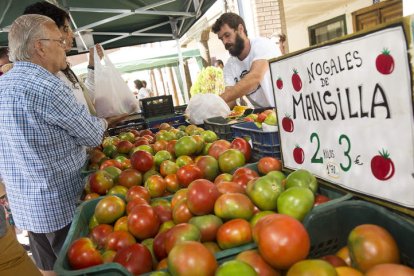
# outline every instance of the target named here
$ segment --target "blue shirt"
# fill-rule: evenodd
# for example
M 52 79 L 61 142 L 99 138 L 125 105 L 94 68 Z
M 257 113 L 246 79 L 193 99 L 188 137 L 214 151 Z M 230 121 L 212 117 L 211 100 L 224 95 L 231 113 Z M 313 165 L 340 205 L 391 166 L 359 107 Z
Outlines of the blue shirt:
M 76 203 L 83 189 L 83 181 L 79 170 L 86 161 L 86 152 L 84 146 L 96 146 L 101 143 L 105 129 L 102 119 L 91 116 L 86 107 L 78 103 L 70 88 L 54 75 L 39 65 L 28 62 L 16 62 L 12 70 L 0 78 L 0 173 L 5 184 L 10 206 L 17 227 L 37 233 L 49 233 L 62 228 L 71 222 L 76 208 Z

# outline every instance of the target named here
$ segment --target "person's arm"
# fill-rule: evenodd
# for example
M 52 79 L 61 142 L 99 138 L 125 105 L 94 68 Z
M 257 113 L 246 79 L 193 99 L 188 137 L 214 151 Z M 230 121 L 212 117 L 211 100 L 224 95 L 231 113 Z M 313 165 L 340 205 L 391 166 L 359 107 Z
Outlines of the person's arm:
M 257 60 L 253 62 L 249 73 L 245 75 L 242 79 L 233 86 L 226 86 L 224 93 L 220 95 L 227 104 L 231 107 L 235 105 L 235 100 L 239 98 L 248 94 L 253 91 L 259 86 L 261 81 L 264 77 L 266 73 L 269 68 L 268 61 L 263 59 Z
M 95 90 L 94 79 L 94 47 L 92 47 L 89 51 L 89 56 L 88 71 L 87 76 L 84 83 L 86 87 L 89 91 L 91 94 L 91 98 L 94 99 Z M 98 55 L 100 59 L 102 59 L 104 55 L 102 47 L 100 44 L 96 44 L 97 52 Z

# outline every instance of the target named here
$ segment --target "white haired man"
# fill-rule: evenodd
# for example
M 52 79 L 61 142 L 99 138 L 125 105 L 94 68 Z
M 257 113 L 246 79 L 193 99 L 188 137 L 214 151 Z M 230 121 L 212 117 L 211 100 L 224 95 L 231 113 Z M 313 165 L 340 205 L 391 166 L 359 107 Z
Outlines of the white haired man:
M 21 15 L 12 25 L 8 36 L 10 60 L 14 62 L 13 68 L 0 78 L 0 171 L 1 177 L 5 183 L 11 209 L 17 228 L 28 230 L 30 244 L 35 262 L 43 275 L 54 275 L 53 266 L 69 229 L 76 207 L 76 203 L 83 189 L 83 184 L 80 169 L 86 160 L 85 146 L 96 146 L 100 144 L 105 130 L 108 124 L 106 120 L 92 116 L 85 105 L 79 104 L 70 88 L 63 83 L 55 74 L 66 67 L 65 40 L 53 20 L 44 15 Z

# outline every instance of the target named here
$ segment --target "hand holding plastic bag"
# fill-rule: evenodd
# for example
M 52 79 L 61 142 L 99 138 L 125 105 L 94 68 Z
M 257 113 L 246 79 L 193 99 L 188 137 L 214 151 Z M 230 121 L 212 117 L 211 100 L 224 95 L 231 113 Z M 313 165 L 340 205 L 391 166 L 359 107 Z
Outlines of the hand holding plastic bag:
M 105 54 L 102 60 L 98 57 L 96 48 L 94 52 L 95 76 L 95 105 L 97 116 L 105 118 L 121 115 L 127 113 L 129 114 L 134 112 L 139 111 L 139 105 L 130 89 L 122 78 L 120 73 Z
M 191 98 L 186 110 L 186 114 L 189 118 L 191 123 L 196 124 L 203 124 L 205 119 L 221 116 L 226 118 L 230 112 L 230 108 L 226 103 L 220 96 L 213 94 L 197 94 Z

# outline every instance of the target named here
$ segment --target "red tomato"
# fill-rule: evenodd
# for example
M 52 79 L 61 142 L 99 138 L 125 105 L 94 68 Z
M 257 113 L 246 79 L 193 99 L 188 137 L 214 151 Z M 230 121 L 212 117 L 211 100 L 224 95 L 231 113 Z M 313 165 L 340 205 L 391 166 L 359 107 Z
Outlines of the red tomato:
M 220 194 L 217 188 L 213 183 L 208 180 L 204 179 L 199 179 L 194 181 L 188 186 L 187 199 L 187 204 L 189 209 L 193 214 L 198 215 L 205 215 L 213 212 L 214 208 L 214 204 L 216 200 Z
M 400 262 L 400 253 L 396 242 L 389 232 L 384 228 L 380 226 L 369 224 L 364 224 L 356 227 L 351 231 L 348 237 L 348 243 L 349 253 L 353 266 L 363 272 L 367 271 L 374 266 L 383 263 L 394 263 L 396 264 Z
M 314 207 L 320 205 L 329 201 L 331 200 L 326 196 L 319 194 L 318 193 L 315 197 L 314 203 Z
M 157 206 L 153 206 L 153 208 L 157 215 L 160 220 L 161 223 L 163 223 L 167 221 L 171 221 L 172 219 L 172 210 L 170 206 L 158 205 Z
M 114 222 L 119 218 L 123 216 L 126 208 L 126 205 L 124 201 L 120 198 L 117 196 L 111 195 L 105 197 L 99 201 L 95 208 L 94 216 L 95 216 L 97 220 L 100 224 L 104 223 L 105 224 L 111 224 Z
M 113 230 L 114 228 L 114 231 L 122 230 L 123 231 L 128 231 L 127 218 L 127 216 L 124 216 L 120 218 L 116 221 Z
M 268 173 L 272 171 L 281 171 L 282 169 L 282 164 L 280 160 L 272 157 L 264 157 L 260 159 L 257 166 L 259 173 L 263 174 L 261 175 L 265 175 Z
M 193 216 L 193 215 L 188 207 L 187 200 L 188 199 L 183 199 L 175 204 L 172 214 L 174 224 L 184 223 L 188 222 Z
M 122 165 L 119 161 L 112 159 L 108 159 L 110 160 L 106 160 L 102 162 L 100 166 L 100 170 L 102 170 L 106 168 L 106 167 L 113 166 L 118 168 L 122 170 Z
M 142 173 L 134 169 L 126 169 L 120 173 L 118 180 L 118 184 L 124 186 L 128 188 L 130 188 L 137 185 L 141 185 L 142 183 Z
M 119 251 L 114 258 L 114 262 L 118 263 L 124 266 L 130 273 L 134 275 L 138 275 L 152 271 L 152 256 L 149 250 L 145 246 L 138 243 L 133 244 Z
M 193 164 L 189 164 L 182 167 L 178 169 L 177 174 L 178 180 L 181 186 L 182 187 L 186 188 L 194 180 L 202 178 L 202 174 L 201 170 L 197 166 Z
M 294 124 L 292 119 L 287 115 L 287 116 L 282 119 L 282 125 L 283 129 L 287 132 L 293 132 L 294 128 Z
M 146 180 L 145 184 L 145 188 L 148 190 L 151 197 L 152 198 L 161 197 L 164 193 L 166 191 L 166 187 L 167 185 L 163 177 L 162 177 L 158 175 L 152 175 Z
M 308 256 L 310 248 L 310 238 L 304 226 L 297 220 L 287 215 L 276 214 L 272 214 L 264 217 L 256 224 L 258 241 L 257 242 L 259 251 L 261 255 L 273 268 L 280 269 L 287 269 L 295 263 L 306 258 Z
M 335 255 L 326 255 L 319 258 L 330 263 L 332 266 L 337 267 L 343 266 L 347 266 L 346 262 L 340 257 Z
M 176 204 L 180 202 L 183 199 L 187 199 L 187 196 L 188 188 L 184 188 L 177 191 L 174 195 L 171 201 L 171 208 L 174 209 Z
M 178 178 L 176 174 L 174 173 L 175 174 L 170 174 L 166 175 L 164 179 L 166 184 L 166 190 L 171 193 L 173 193 L 177 192 L 180 188 L 178 181 Z
M 236 256 L 236 260 L 239 260 L 244 262 L 252 266 L 257 273 L 257 275 L 266 276 L 278 276 L 282 274 L 278 271 L 274 269 L 267 263 L 265 261 L 260 255 L 257 250 L 248 250 L 241 253 Z
M 128 202 L 138 197 L 143 198 L 149 203 L 151 199 L 151 197 L 148 190 L 145 187 L 141 186 L 134 186 L 130 188 L 129 189 L 126 195 L 126 201 Z
M 130 150 L 134 147 L 134 144 L 129 141 L 124 140 L 120 142 L 119 142 L 117 146 L 117 150 L 119 153 L 128 154 Z
M 177 171 L 179 167 L 178 166 L 176 163 L 170 160 L 166 160 L 162 162 L 160 166 L 160 171 L 161 175 L 165 177 L 166 176 L 170 174 L 175 174 Z
M 293 152 L 293 156 L 296 163 L 301 164 L 304 162 L 304 153 L 303 149 L 298 146 L 296 146 Z
M 239 168 L 234 172 L 232 182 L 234 182 L 240 185 L 245 189 L 249 181 L 258 177 L 259 177 L 258 173 L 256 171 L 250 170 L 252 169 L 241 167 L 243 168 Z
M 371 169 L 372 173 L 378 180 L 382 180 L 382 181 L 390 179 L 394 174 L 395 173 L 395 169 L 393 161 L 389 158 L 389 153 L 386 151 L 384 151 L 378 155 L 374 156 L 371 161 Z
M 130 233 L 125 231 L 119 230 L 120 231 L 115 231 L 109 234 L 106 241 L 106 246 L 105 246 L 107 250 L 111 250 L 118 251 L 131 245 L 137 242 L 136 241 L 135 239 Z
M 168 254 L 165 247 L 165 239 L 169 230 L 166 231 L 162 232 L 161 232 L 156 235 L 153 242 L 153 248 L 154 254 L 158 261 L 160 261 L 168 256 Z
M 68 250 L 68 257 L 69 263 L 72 269 L 81 269 L 101 264 L 104 262 L 101 255 L 94 244 L 89 238 L 84 237 L 76 240 L 71 244 Z
M 154 163 L 153 157 L 149 152 L 141 150 L 137 150 L 139 151 L 134 152 L 131 157 L 130 159 L 132 167 L 137 170 L 141 172 L 145 172 L 149 170 L 153 167 Z
M 232 193 L 239 193 L 246 194 L 246 192 L 245 188 L 238 184 L 234 182 L 223 181 L 217 184 L 216 185 L 216 186 L 218 190 L 221 194 Z
M 108 191 L 114 185 L 112 177 L 109 173 L 104 170 L 100 170 L 90 175 L 89 180 L 89 184 L 91 192 L 96 193 L 101 195 L 105 195 Z
M 172 274 L 172 275 L 191 276 L 195 275 L 200 276 L 214 275 L 218 265 L 216 260 L 213 254 L 204 246 L 201 243 L 192 241 L 185 241 L 175 246 L 171 251 L 168 257 L 168 267 Z
M 212 144 L 209 149 L 208 154 L 208 155 L 212 156 L 216 159 L 218 159 L 221 154 L 228 149 L 230 149 L 231 145 L 231 143 L 225 140 L 221 139 L 214 142 Z
M 279 90 L 283 88 L 283 80 L 279 77 L 276 82 L 276 85 Z
M 244 154 L 246 162 L 247 162 L 250 160 L 251 154 L 251 146 L 245 139 L 238 137 L 231 142 L 231 147 L 232 149 L 236 149 L 240 151 Z
M 252 241 L 252 234 L 249 222 L 243 219 L 234 219 L 224 223 L 217 231 L 217 241 L 220 248 L 225 249 L 233 248 L 239 246 L 246 244 Z
M 201 237 L 201 233 L 199 229 L 195 225 L 187 223 L 180 223 L 171 228 L 167 233 L 166 237 L 165 238 L 165 248 L 167 253 L 170 253 L 174 246 L 184 241 L 200 241 Z
M 136 197 L 128 202 L 126 208 L 126 213 L 129 214 L 136 206 L 141 205 L 149 205 L 149 204 L 144 198 L 140 197 Z
M 128 216 L 128 229 L 137 239 L 142 240 L 153 237 L 157 234 L 160 224 L 159 218 L 151 206 L 139 205 L 134 208 Z
M 98 225 L 92 229 L 89 235 L 92 240 L 92 241 L 96 243 L 98 248 L 102 248 L 105 246 L 108 235 L 114 231 L 114 229 L 111 225 L 105 224 L 101 224 L 99 225 Z

